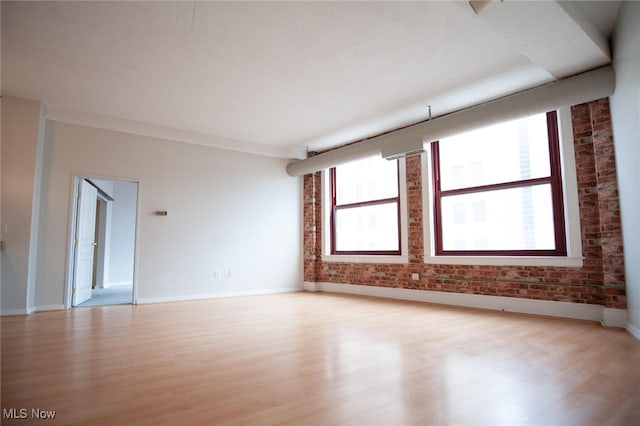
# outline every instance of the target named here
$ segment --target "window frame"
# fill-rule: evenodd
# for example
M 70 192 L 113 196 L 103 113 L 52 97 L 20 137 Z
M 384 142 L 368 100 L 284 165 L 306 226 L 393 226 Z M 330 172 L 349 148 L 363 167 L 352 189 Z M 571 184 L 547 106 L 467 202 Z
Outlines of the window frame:
M 431 155 L 433 179 L 434 209 L 435 255 L 489 256 L 566 256 L 566 238 L 563 211 L 562 179 L 557 119 L 557 114 L 555 110 L 546 113 L 547 133 L 547 139 L 549 154 L 550 171 L 549 176 L 543 177 L 514 180 L 491 184 L 465 187 L 446 190 L 441 190 L 440 168 L 439 141 L 433 142 L 431 146 Z M 444 197 L 466 194 L 483 193 L 504 189 L 525 188 L 546 184 L 550 184 L 553 210 L 555 249 L 529 249 L 483 250 L 446 250 L 443 246 L 443 240 L 442 201 Z
M 572 124 L 570 107 L 561 107 L 556 112 L 556 121 L 558 145 L 554 155 L 559 157 L 559 172 L 553 176 L 557 181 L 562 194 L 563 204 L 562 209 L 554 208 L 554 221 L 560 215 L 565 229 L 565 235 L 564 242 L 566 250 L 566 255 L 550 255 L 537 252 L 534 256 L 524 251 L 513 256 L 502 252 L 498 254 L 488 254 L 486 250 L 481 255 L 470 254 L 467 250 L 462 254 L 436 254 L 436 243 L 434 227 L 435 222 L 434 207 L 434 177 L 431 157 L 433 152 L 429 149 L 422 156 L 423 215 L 424 249 L 424 264 L 470 265 L 500 265 L 582 267 L 583 262 L 576 166 L 574 152 Z
M 393 251 L 393 254 L 375 252 L 374 254 L 365 252 L 339 252 L 335 255 L 332 251 L 332 240 L 333 242 L 331 227 L 332 200 L 333 195 L 332 190 L 330 168 L 322 170 L 321 184 L 322 188 L 321 192 L 322 196 L 321 204 L 322 208 L 322 229 L 327 231 L 322 231 L 322 251 L 321 260 L 327 262 L 372 263 L 377 263 L 404 264 L 409 263 L 408 248 L 408 227 L 406 177 L 406 161 L 404 157 L 397 160 L 398 168 L 398 183 L 399 213 L 398 217 L 399 227 L 399 251 Z
M 401 254 L 401 249 L 402 235 L 400 223 L 400 184 L 399 161 L 393 159 L 396 163 L 397 189 L 397 196 L 342 204 L 337 204 L 337 183 L 336 166 L 329 169 L 331 200 L 330 233 L 331 231 L 331 255 L 345 255 L 396 256 Z M 397 242 L 398 250 L 338 250 L 336 246 L 337 244 L 337 236 L 336 217 L 339 210 L 344 210 L 355 209 L 378 205 L 392 204 L 396 203 L 397 215 L 397 234 L 398 238 Z

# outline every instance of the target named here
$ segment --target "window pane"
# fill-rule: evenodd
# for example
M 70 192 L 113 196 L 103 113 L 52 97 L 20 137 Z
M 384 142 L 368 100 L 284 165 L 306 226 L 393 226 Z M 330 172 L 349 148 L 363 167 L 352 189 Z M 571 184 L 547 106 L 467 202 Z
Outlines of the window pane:
M 397 202 L 336 210 L 336 251 L 394 251 L 399 250 L 398 225 L 398 206 Z
M 447 196 L 442 198 L 442 214 L 443 250 L 554 250 L 555 240 L 551 188 L 549 184 L 467 194 Z
M 370 157 L 365 159 L 352 162 L 342 165 L 336 167 L 336 178 L 337 186 L 336 203 L 339 205 L 371 200 L 391 198 L 398 196 L 398 164 L 397 160 L 391 161 L 378 157 Z
M 439 142 L 441 189 L 446 190 L 550 176 L 550 168 L 546 115 L 544 113 L 491 126 L 443 139 Z

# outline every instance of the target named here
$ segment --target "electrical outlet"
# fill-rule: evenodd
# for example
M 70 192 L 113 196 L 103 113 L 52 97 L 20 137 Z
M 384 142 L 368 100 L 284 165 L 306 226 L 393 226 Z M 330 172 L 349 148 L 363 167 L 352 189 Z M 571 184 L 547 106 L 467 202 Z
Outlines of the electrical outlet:
M 412 273 L 411 275 L 411 279 L 414 281 L 416 281 L 420 280 L 420 274 L 418 273 Z

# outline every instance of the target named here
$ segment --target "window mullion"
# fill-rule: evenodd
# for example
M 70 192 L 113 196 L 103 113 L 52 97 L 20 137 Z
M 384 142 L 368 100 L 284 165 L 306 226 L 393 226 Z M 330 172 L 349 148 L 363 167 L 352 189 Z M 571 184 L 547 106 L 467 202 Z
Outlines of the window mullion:
M 346 204 L 335 204 L 336 208 L 344 209 L 345 208 L 353 208 L 369 206 L 374 205 L 383 204 L 395 202 L 399 202 L 399 197 L 390 197 L 390 198 L 370 200 Z
M 560 254 L 567 255 L 566 238 L 566 231 L 564 219 L 564 204 L 562 186 L 561 161 L 559 137 L 558 135 L 557 112 L 552 111 L 547 113 L 547 121 L 551 175 L 551 186 L 554 217 L 554 227 L 556 251 Z
M 440 254 L 443 249 L 443 231 L 442 226 L 441 203 L 442 194 L 441 193 L 440 170 L 439 141 L 431 143 L 432 165 L 433 188 L 434 198 L 434 221 L 435 239 L 434 239 L 436 254 Z
M 336 225 L 336 168 L 334 167 L 329 170 L 330 174 L 330 195 L 331 201 L 330 224 L 330 228 L 331 236 L 330 240 L 331 250 L 330 248 L 332 254 L 335 254 L 336 250 L 336 236 L 337 238 L 336 228 L 335 223 Z
M 532 186 L 551 183 L 552 179 L 552 175 L 547 177 L 536 178 L 530 179 L 520 180 L 480 186 L 462 188 L 440 191 L 441 196 L 445 196 L 465 194 L 471 193 L 488 192 L 494 190 L 498 190 L 511 188 Z

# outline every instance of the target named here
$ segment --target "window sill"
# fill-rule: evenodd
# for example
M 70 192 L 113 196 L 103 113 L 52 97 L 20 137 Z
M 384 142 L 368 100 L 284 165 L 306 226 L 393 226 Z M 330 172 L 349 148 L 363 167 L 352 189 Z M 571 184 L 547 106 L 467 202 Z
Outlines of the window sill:
M 322 255 L 321 260 L 325 262 L 337 262 L 360 263 L 385 263 L 404 264 L 409 263 L 408 255 L 392 256 L 360 255 Z
M 424 256 L 424 263 L 429 264 L 464 265 L 484 265 L 507 266 L 544 266 L 567 267 L 583 267 L 583 257 L 558 257 L 514 256 L 510 257 L 500 256 Z

